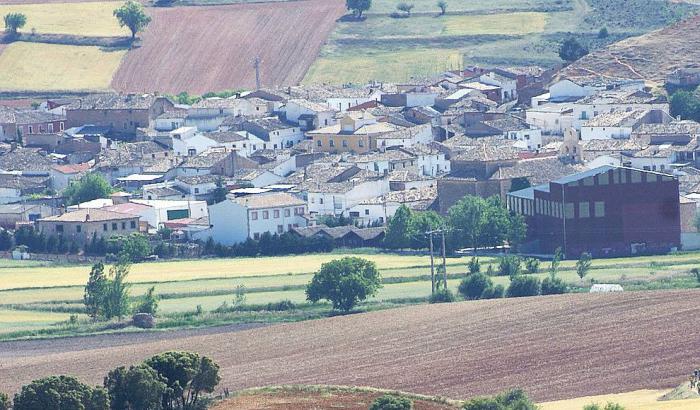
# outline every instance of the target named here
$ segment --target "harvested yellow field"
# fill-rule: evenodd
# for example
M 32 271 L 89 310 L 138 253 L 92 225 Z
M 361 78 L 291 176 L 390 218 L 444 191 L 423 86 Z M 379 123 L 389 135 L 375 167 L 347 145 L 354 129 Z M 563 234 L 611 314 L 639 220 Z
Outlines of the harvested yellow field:
M 0 56 L 0 90 L 4 91 L 25 90 L 36 91 L 83 90 L 108 90 L 112 78 L 127 50 L 104 50 L 100 47 L 88 46 L 75 46 L 20 42 L 16 42 L 7 46 Z
M 120 6 L 122 2 L 85 2 L 79 3 L 26 4 L 16 5 L 0 5 L 0 16 L 12 12 L 21 12 L 27 16 L 27 23 L 21 32 L 29 33 L 34 29 L 37 33 L 58 34 L 66 34 L 88 36 L 127 36 L 130 32 L 125 28 L 121 28 L 113 15 L 113 11 Z
M 37 311 L 28 311 L 5 309 L 0 309 L 0 334 L 23 330 L 28 330 L 33 329 L 44 328 L 56 323 L 68 320 L 71 315 L 66 313 L 57 313 Z
M 450 16 L 445 19 L 443 35 L 475 35 L 496 34 L 513 35 L 539 33 L 544 32 L 549 14 L 537 12 L 524 12 L 520 13 L 516 13 L 481 15 L 477 16 L 469 15 Z
M 677 400 L 667 401 L 658 401 L 658 398 L 667 392 L 663 390 L 640 390 L 632 392 L 597 396 L 582 397 L 574 399 L 551 402 L 540 404 L 540 410 L 580 410 L 586 405 L 593 403 L 597 403 L 603 406 L 609 402 L 614 402 L 624 406 L 625 410 L 695 410 L 700 409 L 700 398 L 696 399 Z

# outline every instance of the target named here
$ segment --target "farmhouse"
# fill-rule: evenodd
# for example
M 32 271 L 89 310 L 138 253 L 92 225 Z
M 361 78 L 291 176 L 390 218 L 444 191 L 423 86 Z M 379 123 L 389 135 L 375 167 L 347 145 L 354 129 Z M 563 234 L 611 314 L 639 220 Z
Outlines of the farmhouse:
M 509 209 L 524 216 L 528 226 L 528 242 L 534 251 L 551 253 L 559 246 L 568 257 L 575 257 L 583 252 L 589 252 L 595 256 L 630 255 L 651 252 L 667 252 L 681 247 L 678 179 L 666 174 L 623 167 L 604 166 L 554 180 L 548 183 L 507 194 L 507 204 Z
M 7 204 L 3 205 L 0 205 L 0 228 L 9 229 L 15 229 L 19 223 L 24 223 L 34 222 L 39 219 L 55 215 L 57 211 L 56 209 L 45 205 L 37 204 Z
M 64 131 L 66 128 L 66 118 L 49 112 L 37 110 L 20 110 L 15 113 L 17 131 L 20 136 L 25 136 L 33 134 L 50 134 Z
M 52 216 L 40 219 L 35 222 L 38 230 L 47 236 L 61 236 L 81 244 L 86 243 L 95 236 L 98 238 L 108 238 L 117 235 L 125 235 L 139 231 L 139 219 L 137 216 L 109 211 L 101 209 L 80 209 L 57 216 Z

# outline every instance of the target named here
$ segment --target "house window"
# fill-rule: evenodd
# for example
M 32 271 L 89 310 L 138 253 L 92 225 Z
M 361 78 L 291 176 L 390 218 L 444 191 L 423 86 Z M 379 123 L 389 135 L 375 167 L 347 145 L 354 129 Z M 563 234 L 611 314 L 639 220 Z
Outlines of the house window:
M 260 238 L 260 234 L 258 233 L 254 233 L 254 240 L 259 240 Z
M 33 133 L 33 128 L 30 124 L 30 126 L 28 126 L 28 133 L 31 134 Z
M 365 209 L 365 215 L 369 215 L 370 213 L 369 209 Z
M 108 231 L 108 224 L 104 223 L 106 224 L 103 224 L 103 231 Z
M 282 234 L 284 231 L 284 225 L 277 225 L 277 232 L 278 234 Z
M 194 188 L 195 195 L 196 193 L 197 195 L 200 191 L 199 188 Z
M 358 142 L 358 146 L 360 147 L 364 147 L 364 142 L 361 138 Z
M 284 211 L 284 215 L 285 217 L 289 217 L 291 213 L 290 210 L 291 209 L 285 209 Z
M 598 218 L 599 217 L 605 217 L 605 203 L 602 201 L 598 201 L 594 202 L 594 216 Z
M 60 122 L 59 125 L 59 129 L 60 131 L 64 131 L 64 126 L 65 128 L 64 122 Z
M 335 145 L 335 143 L 333 139 L 329 140 L 329 145 L 330 147 L 334 147 Z
M 273 218 L 278 218 L 280 217 L 280 213 L 279 210 L 274 210 L 273 213 Z
M 263 219 L 265 220 L 269 219 L 269 211 L 265 210 L 264 212 L 263 210 Z
M 343 140 L 342 142 L 342 146 L 345 148 L 349 147 L 348 146 L 347 140 Z
M 564 207 L 564 212 L 566 220 L 567 219 L 573 219 L 574 217 L 574 203 L 566 203 Z
M 116 223 L 112 223 L 112 231 L 116 231 L 118 228 L 118 224 Z
M 324 202 L 323 198 L 319 198 L 319 204 L 323 204 Z
M 60 233 L 64 232 L 64 226 L 62 225 L 56 225 L 56 232 L 60 232 Z
M 304 215 L 304 208 L 302 207 L 296 208 L 297 210 L 297 214 L 300 215 Z
M 135 229 L 136 227 L 136 223 L 135 221 L 131 221 L 130 224 L 131 229 Z
M 251 211 L 251 220 L 257 220 L 258 218 L 258 213 L 257 211 L 253 211 L 252 213 Z
M 588 202 L 580 202 L 579 205 L 579 218 L 589 218 L 590 216 L 590 203 Z
M 640 172 L 635 171 L 631 171 L 631 182 L 634 183 L 641 183 L 642 181 L 642 173 Z
M 53 133 L 54 132 L 53 125 L 54 124 L 50 123 L 46 126 L 48 127 L 48 131 L 49 133 Z
M 321 140 L 317 140 L 317 145 L 318 147 L 322 147 L 322 142 Z
M 81 233 L 82 231 L 82 226 L 80 225 L 76 225 L 76 231 L 77 233 Z
M 121 228 L 122 230 L 126 230 L 126 222 L 122 222 L 121 224 Z

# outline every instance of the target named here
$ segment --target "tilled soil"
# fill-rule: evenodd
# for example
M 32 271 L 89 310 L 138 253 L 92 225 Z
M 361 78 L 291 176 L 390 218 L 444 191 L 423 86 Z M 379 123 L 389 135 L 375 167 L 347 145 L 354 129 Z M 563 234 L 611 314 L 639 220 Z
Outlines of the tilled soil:
M 52 341 L 58 347 L 27 356 L 22 343 L 0 345 L 0 390 L 11 392 L 35 378 L 53 374 L 73 374 L 90 383 L 99 384 L 109 369 L 135 363 L 165 350 L 189 350 L 210 356 L 221 365 L 222 382 L 219 387 L 234 390 L 258 386 L 304 384 L 367 386 L 461 399 L 476 395 L 493 394 L 511 387 L 523 387 L 537 402 L 646 389 L 659 389 L 677 386 L 700 360 L 700 332 L 695 319 L 700 315 L 699 290 L 682 291 L 634 292 L 614 294 L 582 294 L 418 306 L 225 333 L 194 335 L 126 344 L 118 341 L 113 348 L 102 344 L 85 348 L 83 337 Z

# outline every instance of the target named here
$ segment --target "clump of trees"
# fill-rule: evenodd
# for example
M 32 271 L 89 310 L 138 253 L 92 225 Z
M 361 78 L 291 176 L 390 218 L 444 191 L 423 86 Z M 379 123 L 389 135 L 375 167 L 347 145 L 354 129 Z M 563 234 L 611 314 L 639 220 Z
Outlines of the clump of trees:
M 335 309 L 347 312 L 353 309 L 360 301 L 364 301 L 369 297 L 374 296 L 381 287 L 381 279 L 375 263 L 358 257 L 344 257 L 344 258 L 331 261 L 322 265 L 320 270 L 316 272 L 311 281 L 306 288 L 306 295 L 308 300 L 315 303 L 322 299 L 330 301 Z
M 30 384 L 23 386 L 20 392 L 14 396 L 13 410 L 60 409 L 109 410 L 109 399 L 106 390 L 100 387 L 92 387 L 84 384 L 74 377 L 61 375 L 62 376 L 52 376 L 32 381 Z
M 561 45 L 559 49 L 559 57 L 563 60 L 569 63 L 573 62 L 581 58 L 589 53 L 589 50 L 579 42 L 579 41 L 572 37 L 565 40 Z
M 469 401 L 463 406 L 463 410 L 536 410 L 537 406 L 532 402 L 522 390 L 518 389 L 514 389 L 493 397 L 483 398 L 476 398 Z
M 680 116 L 682 119 L 687 120 L 700 121 L 700 100 L 699 91 L 696 89 L 695 91 L 679 90 L 672 94 L 670 101 L 670 113 L 675 117 Z
M 136 34 L 144 29 L 151 21 L 151 17 L 147 15 L 142 4 L 134 0 L 128 0 L 125 4 L 113 11 L 114 16 L 116 17 L 119 23 L 120 27 L 127 27 L 131 32 L 131 41 L 135 40 Z
M 398 396 L 396 395 L 386 394 L 375 399 L 370 406 L 369 410 L 411 410 L 413 407 L 413 401 L 406 397 Z
M 336 247 L 332 239 L 315 237 L 306 238 L 287 232 L 281 235 L 266 232 L 261 235 L 259 241 L 249 238 L 244 242 L 230 246 L 223 245 L 215 242 L 210 238 L 202 244 L 202 253 L 205 255 L 213 255 L 219 257 L 254 257 L 259 255 L 266 256 L 275 256 L 292 254 L 315 253 L 325 253 L 331 251 Z
M 88 281 L 85 287 L 83 301 L 88 315 L 94 319 L 104 319 L 121 318 L 127 315 L 129 311 L 129 293 L 130 285 L 126 280 L 128 276 L 130 267 L 124 262 L 118 263 L 110 267 L 108 274 L 105 274 L 105 267 L 101 262 L 94 265 L 91 270 Z
M 100 198 L 106 198 L 113 192 L 111 184 L 99 173 L 88 173 L 81 177 L 79 180 L 72 183 L 64 190 L 63 194 L 68 205 L 72 205 Z
M 6 32 L 12 36 L 17 36 L 19 29 L 23 28 L 26 24 L 27 18 L 25 14 L 17 12 L 12 12 L 4 15 L 4 23 Z
M 346 0 L 346 6 L 347 10 L 352 11 L 354 18 L 358 19 L 362 19 L 362 13 L 370 9 L 372 4 L 372 0 Z

